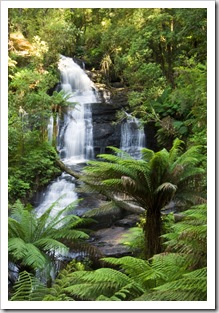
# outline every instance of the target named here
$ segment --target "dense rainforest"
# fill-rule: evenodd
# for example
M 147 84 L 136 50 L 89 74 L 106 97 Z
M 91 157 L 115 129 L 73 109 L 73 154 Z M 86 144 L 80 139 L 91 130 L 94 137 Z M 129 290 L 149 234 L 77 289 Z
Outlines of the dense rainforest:
M 9 10 L 8 30 L 8 155 L 9 225 L 8 242 L 9 264 L 9 300 L 16 301 L 207 301 L 207 178 L 206 174 L 207 142 L 207 9 L 187 8 L 86 9 L 80 8 L 53 9 L 49 8 L 14 8 Z M 48 140 L 48 125 L 51 115 L 61 117 L 69 105 L 69 95 L 60 89 L 60 72 L 58 66 L 61 55 L 76 60 L 95 80 L 96 85 L 114 94 L 119 92 L 127 97 L 125 108 L 118 108 L 115 122 L 119 126 L 129 113 L 139 120 L 142 128 L 150 125 L 154 130 L 153 147 L 143 147 L 141 158 L 136 159 L 118 147 L 112 146 L 107 151 L 88 161 L 79 172 L 61 161 L 55 138 Z M 59 198 L 59 193 L 53 203 L 40 216 L 35 211 L 34 198 L 37 193 L 42 191 L 64 171 L 76 180 L 79 194 L 95 195 L 104 199 L 99 206 L 79 216 L 73 212 L 80 204 L 81 199 L 77 199 L 51 216 L 51 212 Z M 98 250 L 91 240 L 93 228 L 89 226 L 100 223 L 98 216 L 106 210 L 111 217 L 119 211 L 122 215 L 132 212 L 138 216 L 138 221 L 129 230 L 129 234 L 124 241 L 128 248 L 126 255 L 110 257 Z M 69 251 L 83 251 L 85 257 L 75 258 Z

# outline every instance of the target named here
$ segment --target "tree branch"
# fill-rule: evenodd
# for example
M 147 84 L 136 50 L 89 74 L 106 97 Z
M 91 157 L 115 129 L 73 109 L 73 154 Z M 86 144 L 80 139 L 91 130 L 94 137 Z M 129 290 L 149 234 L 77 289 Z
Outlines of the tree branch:
M 62 171 L 64 171 L 77 179 L 79 179 L 81 176 L 82 175 L 72 170 L 66 166 L 63 162 L 58 159 L 56 159 L 56 162 L 59 167 Z
M 108 193 L 105 191 L 101 191 L 101 193 L 111 200 L 120 208 L 130 212 L 140 214 L 145 212 L 145 209 L 132 203 L 125 202 L 124 200 L 113 194 Z M 64 171 L 77 179 L 79 179 L 83 176 L 82 175 L 74 171 L 69 168 L 61 161 L 57 159 L 57 161 L 56 159 L 57 164 L 62 171 Z M 89 185 L 93 186 L 93 184 L 88 182 L 84 182 Z

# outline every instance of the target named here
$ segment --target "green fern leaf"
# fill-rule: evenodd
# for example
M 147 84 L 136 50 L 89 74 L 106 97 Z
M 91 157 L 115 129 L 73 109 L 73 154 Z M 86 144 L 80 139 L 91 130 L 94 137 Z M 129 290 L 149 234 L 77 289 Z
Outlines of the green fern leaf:
M 19 277 L 14 286 L 12 291 L 12 295 L 10 299 L 8 300 L 13 301 L 41 301 L 45 295 L 48 291 L 46 287 L 42 285 L 34 275 L 29 273 L 25 271 L 24 271 L 19 274 Z
M 26 243 L 20 238 L 9 238 L 8 243 L 8 250 L 9 254 L 11 254 L 15 260 L 19 260 L 23 258 L 26 254 Z

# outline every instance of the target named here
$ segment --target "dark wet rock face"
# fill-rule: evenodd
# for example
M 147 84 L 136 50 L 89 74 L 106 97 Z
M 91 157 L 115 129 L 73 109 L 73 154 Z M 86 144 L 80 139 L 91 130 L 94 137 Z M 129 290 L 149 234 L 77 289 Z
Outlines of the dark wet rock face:
M 126 228 L 135 227 L 137 223 L 138 223 L 140 219 L 139 215 L 135 214 L 131 214 L 124 217 L 124 218 L 119 220 L 115 222 L 115 225 L 118 226 L 124 227 Z
M 124 88 L 107 88 L 104 84 L 100 84 L 96 83 L 95 85 L 97 89 L 98 98 L 100 102 L 91 104 L 92 110 L 93 132 L 93 137 L 94 153 L 95 157 L 99 154 L 104 153 L 108 153 L 112 152 L 107 148 L 109 146 L 120 147 L 121 135 L 121 124 L 117 122 L 117 114 L 121 109 L 125 109 L 128 105 L 127 92 Z
M 129 246 L 124 244 L 125 238 L 130 232 L 130 227 L 135 227 L 140 218 L 139 215 L 134 214 L 130 214 L 121 219 L 117 220 L 111 227 L 107 228 L 102 228 L 93 233 L 92 240 L 93 240 L 92 244 L 98 248 L 102 254 L 106 256 L 115 257 L 120 257 L 128 255 L 133 255 L 133 251 L 131 250 Z
M 127 245 L 122 244 L 123 238 L 123 236 L 129 232 L 129 230 L 123 227 L 119 227 L 111 226 L 113 227 L 97 230 L 99 231 L 94 232 L 92 245 L 97 246 L 100 251 L 100 252 L 106 256 L 117 257 L 121 257 L 127 255 L 131 255 L 132 253 Z
M 107 153 L 111 153 L 111 150 L 106 147 L 113 146 L 119 148 L 121 144 L 121 124 L 118 120 L 117 115 L 120 110 L 129 112 L 129 107 L 127 94 L 127 90 L 124 88 L 115 88 L 107 89 L 104 85 L 96 84 L 97 86 L 98 92 L 97 92 L 100 103 L 95 103 L 91 104 L 92 110 L 93 132 L 93 138 L 94 152 L 95 158 L 98 154 Z M 147 148 L 157 151 L 156 136 L 156 131 L 154 123 L 147 123 L 144 128 L 146 136 L 146 142 Z
M 116 119 L 116 114 L 119 108 L 105 103 L 99 104 L 93 104 L 92 107 L 93 130 L 93 141 L 95 158 L 99 153 L 105 153 L 109 152 L 108 146 L 112 146 L 119 147 L 121 138 L 121 126 L 115 123 Z

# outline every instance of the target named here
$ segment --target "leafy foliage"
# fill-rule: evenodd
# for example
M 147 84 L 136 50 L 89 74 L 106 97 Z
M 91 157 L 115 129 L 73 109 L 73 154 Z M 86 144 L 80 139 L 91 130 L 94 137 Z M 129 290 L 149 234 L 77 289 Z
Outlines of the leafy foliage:
M 24 271 L 20 273 L 19 278 L 16 282 L 13 288 L 13 294 L 11 298 L 10 297 L 10 301 L 40 301 L 47 290 L 47 289 L 33 274 L 26 272 L 28 271 Z
M 206 259 L 203 252 L 206 246 L 207 233 L 202 230 L 199 226 L 206 219 L 206 207 L 200 206 L 189 209 L 183 213 L 183 219 L 173 225 L 171 233 L 166 235 L 166 252 L 155 255 L 149 260 L 145 260 L 134 257 L 127 256 L 120 258 L 103 258 L 104 268 L 100 268 L 96 270 L 92 270 L 79 263 L 74 261 L 68 264 L 66 268 L 62 270 L 51 288 L 42 291 L 40 300 L 49 301 L 78 301 L 82 300 L 89 301 L 206 301 L 207 281 Z M 41 286 L 39 282 L 34 285 L 35 280 L 32 276 L 25 272 L 20 274 L 20 278 L 15 286 L 13 295 L 11 300 L 20 300 L 25 299 L 30 301 L 35 299 L 39 294 L 38 290 Z M 202 251 L 197 249 L 193 255 L 192 248 L 188 259 L 188 250 L 190 246 L 190 239 L 193 235 L 193 248 L 197 243 L 199 247 L 200 237 L 203 241 Z M 179 231 L 180 227 L 184 227 L 187 223 L 188 230 L 184 235 Z M 33 287 L 30 291 L 30 280 Z M 174 244 L 179 241 L 180 245 Z M 188 229 L 191 224 L 193 228 Z M 182 250 L 183 244 L 186 248 Z M 199 260 L 197 265 L 197 256 Z M 172 248 L 174 245 L 174 252 Z
M 205 203 L 201 205 L 195 206 L 188 210 L 184 212 L 183 216 L 184 216 L 183 220 L 179 223 L 172 224 L 172 232 L 162 235 L 163 238 L 168 241 L 166 243 L 168 251 L 179 251 L 187 256 L 187 262 L 190 267 L 194 269 L 207 266 L 207 244 L 206 240 L 207 226 L 207 208 Z
M 9 233 L 8 246 L 9 256 L 9 260 L 15 264 L 16 264 L 20 271 L 26 270 L 36 274 L 36 271 L 44 272 L 46 281 L 50 275 L 51 269 L 55 267 L 60 255 L 64 257 L 69 251 L 69 246 L 65 244 L 69 239 L 71 242 L 71 248 L 73 248 L 75 242 L 77 247 L 79 242 L 89 238 L 89 236 L 78 228 L 82 219 L 70 213 L 76 204 L 73 203 L 67 207 L 57 212 L 51 216 L 51 212 L 56 203 L 46 210 L 41 216 L 37 216 L 32 210 L 25 209 L 21 203 L 17 201 L 9 218 L 9 225 L 8 229 Z
M 143 155 L 142 160 L 136 160 L 130 157 L 126 157 L 121 150 L 114 148 L 110 148 L 118 154 L 106 154 L 98 156 L 103 160 L 97 161 L 91 161 L 89 166 L 84 169 L 84 174 L 81 179 L 89 186 L 89 190 L 97 191 L 106 195 L 119 207 L 120 203 L 114 195 L 117 194 L 123 201 L 123 209 L 125 201 L 128 207 L 133 204 L 145 210 L 146 214 L 146 221 L 144 228 L 146 239 L 146 255 L 150 258 L 153 254 L 161 252 L 160 240 L 159 237 L 161 234 L 161 211 L 172 199 L 176 200 L 180 200 L 184 203 L 193 203 L 197 201 L 197 196 L 202 196 L 201 191 L 201 178 L 204 174 L 204 170 L 199 167 L 200 159 L 200 148 L 194 146 L 183 153 L 182 148 L 182 141 L 176 138 L 170 151 L 164 149 L 155 153 L 153 151 L 146 148 L 141 151 Z
M 57 168 L 55 163 L 57 156 L 54 148 L 47 142 L 41 143 L 38 132 L 29 131 L 25 132 L 17 133 L 18 129 L 16 130 L 11 127 L 9 130 L 9 172 L 8 186 L 9 190 L 9 200 L 11 204 L 17 199 L 24 200 L 31 197 L 36 191 L 49 183 L 51 179 L 57 176 L 60 172 Z
M 146 294 L 134 300 L 139 301 L 206 301 L 207 299 L 206 295 L 207 285 L 207 268 L 203 268 L 184 274 L 182 278 L 176 281 L 170 282 L 154 288 L 155 291 L 152 293 Z

